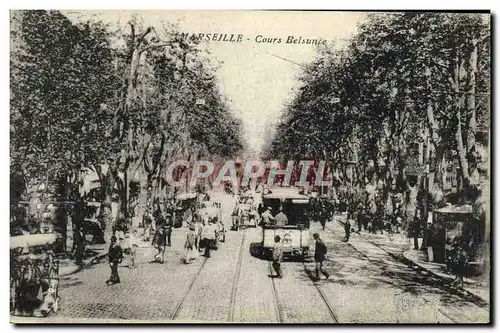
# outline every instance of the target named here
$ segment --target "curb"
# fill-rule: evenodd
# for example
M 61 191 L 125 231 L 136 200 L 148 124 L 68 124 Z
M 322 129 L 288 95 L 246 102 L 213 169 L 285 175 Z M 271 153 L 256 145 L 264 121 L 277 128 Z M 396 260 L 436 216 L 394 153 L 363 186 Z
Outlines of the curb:
M 405 260 L 415 266 L 417 266 L 422 270 L 439 279 L 449 282 L 453 281 L 454 279 L 439 274 L 432 271 L 411 259 L 404 254 L 410 250 L 405 250 L 407 251 L 403 251 L 402 255 Z M 463 288 L 462 289 L 454 288 L 457 293 L 462 295 L 466 297 L 472 298 L 479 303 L 483 303 L 480 305 L 486 305 L 490 303 L 480 296 Z M 360 237 L 369 242 L 375 243 L 360 234 L 359 235 Z M 345 222 L 338 220 L 336 221 L 343 227 Z M 381 245 L 376 245 L 379 246 Z
M 403 254 L 404 259 L 412 263 L 412 264 L 417 266 L 424 271 L 428 272 L 428 273 L 437 278 L 444 280 L 448 282 L 452 282 L 454 279 L 450 277 L 444 276 L 441 274 L 436 273 L 431 270 L 430 270 L 421 264 L 409 258 L 406 254 L 409 251 L 404 251 Z M 455 291 L 461 294 L 465 294 L 465 295 L 476 299 L 486 304 L 490 304 L 488 302 L 480 296 L 472 292 L 471 292 L 464 288 L 458 289 L 459 288 L 454 288 Z

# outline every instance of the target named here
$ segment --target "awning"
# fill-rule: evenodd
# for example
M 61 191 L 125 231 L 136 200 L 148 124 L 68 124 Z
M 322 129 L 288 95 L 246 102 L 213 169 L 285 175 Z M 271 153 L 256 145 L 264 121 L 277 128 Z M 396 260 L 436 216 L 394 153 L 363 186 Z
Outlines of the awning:
M 53 244 L 56 241 L 57 237 L 55 234 L 34 234 L 30 235 L 26 235 L 14 236 L 10 237 L 10 248 L 12 249 L 21 247 L 40 246 Z

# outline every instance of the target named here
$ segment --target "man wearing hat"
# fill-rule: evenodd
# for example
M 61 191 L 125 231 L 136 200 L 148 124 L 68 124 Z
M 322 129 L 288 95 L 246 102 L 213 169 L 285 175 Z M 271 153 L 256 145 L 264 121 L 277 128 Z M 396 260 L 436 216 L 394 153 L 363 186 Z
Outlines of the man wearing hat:
M 109 263 L 111 270 L 111 274 L 110 278 L 105 283 L 109 285 L 111 284 L 120 283 L 120 279 L 118 273 L 118 266 L 121 262 L 123 257 L 123 253 L 122 249 L 117 241 L 116 236 L 112 236 L 110 246 L 108 252 L 108 257 Z
M 266 210 L 262 215 L 262 222 L 264 225 L 268 225 L 274 222 L 275 218 L 272 216 L 271 211 L 271 207 L 268 206 L 266 209 Z
M 321 239 L 318 233 L 314 233 L 313 236 L 315 240 L 315 252 L 314 256 L 315 262 L 315 267 L 316 279 L 320 280 L 319 279 L 319 273 L 321 272 L 325 277 L 327 279 L 329 278 L 329 274 L 323 270 L 323 262 L 325 258 L 327 252 L 327 248 L 323 241 Z

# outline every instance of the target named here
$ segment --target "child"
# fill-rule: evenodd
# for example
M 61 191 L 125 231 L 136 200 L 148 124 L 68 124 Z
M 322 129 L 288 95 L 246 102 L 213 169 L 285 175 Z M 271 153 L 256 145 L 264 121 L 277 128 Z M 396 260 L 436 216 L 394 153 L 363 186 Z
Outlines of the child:
M 122 262 L 123 254 L 122 250 L 120 246 L 117 242 L 116 236 L 111 236 L 111 242 L 108 253 L 108 257 L 111 270 L 111 274 L 110 278 L 106 282 L 106 284 L 111 285 L 111 284 L 120 283 L 120 279 L 118 273 L 118 264 Z

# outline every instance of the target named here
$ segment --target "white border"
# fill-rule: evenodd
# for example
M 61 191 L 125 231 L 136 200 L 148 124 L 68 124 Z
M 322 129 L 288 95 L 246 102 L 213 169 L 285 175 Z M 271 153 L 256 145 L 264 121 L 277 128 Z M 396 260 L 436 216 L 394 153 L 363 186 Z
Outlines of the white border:
M 8 9 L 121 9 L 231 9 L 235 10 L 242 9 L 323 9 L 364 10 L 390 10 L 396 9 L 430 10 L 453 9 L 457 10 L 490 9 L 495 13 L 499 2 L 480 0 L 455 0 L 449 1 L 421 0 L 412 2 L 355 0 L 333 2 L 329 1 L 316 1 L 312 0 L 302 1 L 291 0 L 280 2 L 274 2 L 261 0 L 247 1 L 207 1 L 200 0 L 138 1 L 124 0 L 120 1 L 82 0 L 68 2 L 52 0 L 48 1 L 19 0 L 14 2 L 2 2 L 2 31 L 3 45 L 6 46 L 0 62 L 3 81 L 1 99 L 4 106 L 0 122 L 2 139 L 0 144 L 1 160 L 1 183 L 4 188 L 0 193 L 1 214 L 4 230 L 4 244 L 6 248 L 9 241 L 7 228 L 9 219 L 8 204 L 9 197 L 7 189 L 9 182 L 9 114 L 6 110 L 9 110 L 9 69 L 8 64 L 9 22 Z M 6 259 L 1 263 L 2 273 L 2 278 L 0 282 L 2 293 L 0 304 L 1 308 L 0 312 L 3 316 L 2 324 L 6 326 L 7 330 L 13 330 L 14 326 L 8 324 L 9 320 L 8 301 L 8 263 Z M 397 326 L 381 328 L 403 330 L 411 329 L 426 330 L 436 330 L 440 327 L 422 327 L 404 328 Z M 275 331 L 276 327 L 253 327 L 249 329 L 263 331 Z M 189 327 L 168 327 L 168 331 L 185 331 Z M 284 328 L 289 332 L 312 327 L 293 328 L 288 326 Z M 64 330 L 77 329 L 86 329 L 85 325 L 78 327 L 65 327 Z M 129 328 L 121 326 L 116 328 L 120 330 L 127 329 L 139 331 L 138 327 Z M 36 327 L 37 330 L 53 330 L 55 327 Z M 498 114 L 495 118 L 495 128 L 499 129 L 499 118 Z M 499 197 L 497 196 L 493 206 L 499 207 Z M 499 228 L 495 227 L 495 239 L 498 239 Z M 462 327 L 457 330 L 473 330 L 473 327 Z M 499 181 L 497 176 L 494 188 L 499 188 Z M 93 328 L 102 332 L 110 328 Z M 369 331 L 370 328 L 357 327 L 363 331 Z M 5 247 L 2 258 L 6 258 L 7 251 Z M 499 259 L 497 257 L 493 266 L 498 266 Z M 495 147 L 499 148 L 499 142 L 495 138 Z M 496 85 L 494 99 L 499 88 Z M 334 327 L 323 327 L 322 329 L 329 330 Z M 497 36 L 497 30 L 495 25 L 494 36 Z M 220 326 L 212 328 L 220 331 Z M 497 47 L 493 54 L 498 55 Z M 240 327 L 231 327 L 231 329 L 240 329 Z M 194 329 L 203 329 L 201 326 Z M 452 328 L 455 332 L 458 328 Z

